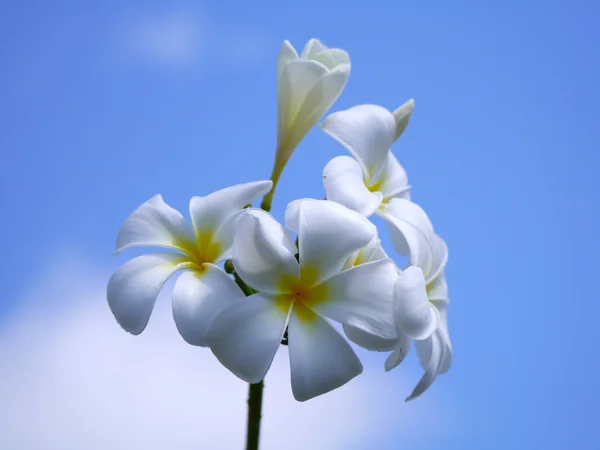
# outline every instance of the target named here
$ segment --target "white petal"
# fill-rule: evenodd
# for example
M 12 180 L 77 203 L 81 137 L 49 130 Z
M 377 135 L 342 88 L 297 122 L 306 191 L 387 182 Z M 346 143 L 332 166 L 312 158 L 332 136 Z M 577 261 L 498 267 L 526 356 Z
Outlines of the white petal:
M 437 276 L 432 279 L 427 281 L 427 291 L 428 297 L 430 301 L 439 301 L 448 302 L 448 289 L 443 269 Z
M 398 276 L 393 262 L 389 260 L 382 260 L 356 266 L 334 276 L 319 287 L 326 293 L 327 300 L 309 305 L 315 312 L 343 324 L 354 326 L 377 336 L 388 339 L 393 339 L 397 337 L 397 331 L 394 318 L 393 287 Z
M 414 108 L 414 100 L 410 99 L 392 113 L 396 124 L 396 131 L 395 138 L 396 140 L 402 135 L 408 124 Z
M 133 258 L 120 267 L 110 278 L 107 287 L 107 298 L 109 306 L 119 324 L 127 331 L 135 335 L 139 334 L 145 329 L 151 314 L 157 297 L 165 281 L 177 270 L 190 267 L 187 256 L 174 253 L 154 253 Z
M 292 152 L 308 130 L 299 130 L 296 121 L 299 112 L 309 92 L 328 71 L 326 67 L 320 63 L 314 61 L 300 60 L 295 60 L 286 63 L 278 80 L 278 157 L 280 164 L 285 164 L 290 157 Z
M 257 383 L 262 380 L 268 371 L 286 328 L 290 308 L 285 309 L 280 307 L 276 300 L 259 294 L 255 294 L 229 307 L 215 318 L 208 335 L 208 342 L 211 349 L 217 358 L 224 366 L 241 379 L 249 383 Z
M 376 236 L 364 247 L 352 253 L 344 265 L 344 270 L 357 265 L 389 258 L 388 256 L 382 248 L 380 239 Z
M 313 39 L 309 40 L 303 49 L 301 54 L 301 58 L 306 59 L 311 59 L 321 52 L 328 48 L 318 40 L 313 38 Z
M 436 281 L 435 279 L 443 275 L 443 272 L 448 260 L 448 249 L 446 244 L 444 240 L 438 235 L 434 233 L 431 238 L 432 256 L 432 267 L 429 275 L 427 278 L 428 283 Z
M 325 320 L 301 304 L 295 304 L 289 321 L 288 336 L 292 391 L 296 400 L 305 401 L 333 390 L 343 385 L 362 372 L 362 364 L 347 341 Z
M 344 324 L 343 329 L 349 340 L 366 349 L 373 351 L 380 351 L 380 352 L 393 350 L 396 346 L 398 339 L 386 339 L 366 332 L 358 328 Z
M 237 220 L 231 220 L 240 216 L 239 212 L 243 207 L 271 190 L 272 181 L 268 180 L 235 185 L 212 193 L 203 197 L 193 197 L 190 202 L 190 213 L 193 225 L 199 241 L 201 243 L 202 238 L 213 238 L 219 243 L 222 250 L 228 249 L 232 244 L 235 227 Z
M 315 55 L 312 59 L 323 64 L 330 70 L 332 70 L 339 66 L 343 64 L 350 65 L 350 60 L 349 56 L 347 52 L 343 50 L 335 48 L 330 49 L 326 49 Z
M 401 255 L 409 255 L 411 264 L 421 268 L 426 276 L 430 275 L 433 261 L 432 246 L 431 242 L 434 235 L 432 226 L 426 214 L 419 206 L 414 203 L 404 199 L 395 198 L 386 206 L 382 215 L 385 219 L 387 223 L 395 250 Z
M 278 78 L 281 77 L 284 67 L 288 62 L 299 59 L 298 55 L 296 51 L 289 41 L 285 40 L 282 45 L 278 58 Z
M 300 264 L 303 275 L 310 271 L 315 276 L 314 283 L 325 280 L 339 272 L 352 252 L 366 246 L 376 234 L 376 228 L 370 221 L 360 214 L 334 202 L 323 200 L 305 199 L 299 203 L 297 217 L 300 260 Z M 285 218 L 287 222 L 294 222 L 295 220 Z
M 275 293 L 279 293 L 282 277 L 298 279 L 300 272 L 300 267 L 295 257 L 296 249 L 294 240 L 288 231 L 275 220 L 269 213 L 256 209 L 250 209 L 242 218 L 234 241 L 233 252 L 233 264 L 238 275 L 250 286 L 259 291 Z
M 415 341 L 415 345 L 421 361 L 426 360 L 425 369 L 425 373 L 416 386 L 413 391 L 406 399 L 407 402 L 419 396 L 427 390 L 435 380 L 440 373 L 445 359 L 446 347 L 443 342 L 439 332 L 435 332 L 428 339 L 420 341 Z
M 341 204 L 367 217 L 373 214 L 382 202 L 382 193 L 373 193 L 365 186 L 363 174 L 361 167 L 353 158 L 346 156 L 340 156 L 331 160 L 325 167 L 323 173 L 323 182 L 327 197 L 327 199 Z
M 177 249 L 183 252 L 187 252 L 194 249 L 196 240 L 193 232 L 181 213 L 165 203 L 161 195 L 157 194 L 141 205 L 126 219 L 118 234 L 116 245 L 118 252 L 130 247 L 147 246 Z
M 436 329 L 438 325 L 438 314 L 436 309 L 429 302 L 426 289 L 424 276 L 422 271 L 419 267 L 411 266 L 399 274 L 394 289 L 394 294 L 396 305 L 396 319 L 400 332 L 416 340 L 424 339 L 430 336 Z
M 437 309 L 440 317 L 440 323 L 438 332 L 445 347 L 444 357 L 440 369 L 440 374 L 447 372 L 450 368 L 452 361 L 452 346 L 449 334 L 447 319 L 447 310 L 448 300 L 431 300 Z
M 293 130 L 290 134 L 289 141 L 296 146 L 311 128 L 312 129 L 325 114 L 341 94 L 347 82 L 350 71 L 350 66 L 346 64 L 342 64 L 320 78 L 308 92 L 296 116 Z
M 405 199 L 393 199 L 386 208 L 385 212 L 407 223 L 421 231 L 431 243 L 434 235 L 433 227 L 429 218 L 423 209 L 415 203 Z
M 388 152 L 388 156 L 382 173 L 380 177 L 381 183 L 379 186 L 379 190 L 382 194 L 385 200 L 388 201 L 396 197 L 410 200 L 410 187 L 408 184 L 408 179 L 405 169 L 400 164 L 392 152 Z
M 362 166 L 368 180 L 375 180 L 382 170 L 386 161 L 388 152 L 395 139 L 395 123 L 392 114 L 384 108 L 374 105 L 361 105 L 342 111 L 336 112 L 328 116 L 320 126 L 323 131 L 342 144 L 358 161 Z
M 230 277 L 217 266 L 210 264 L 203 264 L 203 271 L 187 271 L 178 278 L 174 286 L 172 306 L 175 323 L 179 332 L 186 342 L 192 345 L 207 347 L 207 333 L 215 317 L 222 311 L 236 302 L 245 299 L 245 295 L 231 277 Z
M 384 364 L 385 371 L 390 371 L 396 367 L 404 360 L 410 349 L 411 340 L 408 336 L 400 335 L 397 341 L 396 347 L 393 352 L 389 355 Z

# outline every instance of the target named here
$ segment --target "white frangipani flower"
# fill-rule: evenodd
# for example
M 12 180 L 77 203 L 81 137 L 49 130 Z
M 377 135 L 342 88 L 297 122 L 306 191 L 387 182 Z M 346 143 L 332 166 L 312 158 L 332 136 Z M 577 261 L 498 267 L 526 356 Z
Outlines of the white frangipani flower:
M 285 41 L 281 48 L 278 61 L 278 130 L 276 159 L 271 180 L 276 184 L 283 168 L 291 156 L 294 150 L 310 129 L 319 121 L 340 95 L 347 82 L 350 71 L 350 61 L 348 53 L 340 49 L 326 47 L 318 39 L 311 39 L 304 48 L 300 57 L 290 42 Z
M 323 131 L 342 144 L 354 157 L 340 156 L 333 159 L 324 167 L 323 180 L 328 199 L 342 204 L 368 217 L 393 198 L 410 198 L 408 180 L 404 169 L 389 149 L 403 132 L 409 121 L 415 102 L 410 100 L 392 113 L 382 107 L 375 105 L 361 105 L 329 115 L 320 126 Z
M 212 351 L 223 365 L 244 381 L 256 383 L 264 379 L 287 327 L 292 389 L 296 400 L 303 401 L 338 388 L 362 372 L 362 365 L 349 344 L 325 318 L 349 325 L 384 338 L 393 339 L 397 336 L 393 315 L 393 287 L 398 274 L 391 260 L 379 260 L 343 270 L 351 255 L 369 243 L 376 235 L 376 228 L 363 216 L 334 202 L 304 199 L 290 203 L 286 211 L 286 225 L 298 235 L 299 247 L 298 251 L 290 233 L 269 214 L 260 210 L 248 210 L 240 222 L 233 249 L 233 264 L 240 279 L 259 292 L 225 309 L 214 321 L 208 339 Z
M 244 206 L 270 190 L 272 186 L 271 180 L 237 185 L 217 191 L 204 197 L 193 197 L 190 202 L 191 228 L 180 213 L 165 203 L 160 195 L 156 195 L 137 208 L 124 223 L 117 237 L 117 252 L 132 247 L 153 247 L 164 248 L 175 251 L 155 253 L 136 257 L 128 261 L 113 274 L 108 283 L 107 292 L 108 303 L 118 323 L 127 331 L 135 335 L 140 334 L 147 325 L 160 289 L 169 277 L 179 270 L 186 270 L 175 282 L 172 304 L 175 322 L 179 332 L 189 344 L 207 346 L 206 335 L 214 317 L 226 307 L 245 296 L 227 273 L 214 264 L 230 258 L 234 234 Z
M 394 247 L 398 253 L 409 256 L 411 265 L 399 276 L 394 289 L 396 304 L 396 321 L 400 338 L 385 365 L 386 370 L 391 370 L 403 360 L 408 350 L 410 337 L 415 341 L 415 346 L 425 373 L 407 400 L 413 399 L 425 392 L 438 376 L 448 371 L 451 363 L 452 349 L 447 324 L 448 291 L 444 272 L 448 257 L 447 245 L 434 231 L 430 221 L 425 212 L 416 204 L 404 199 L 394 199 L 386 206 L 383 214 L 388 223 Z

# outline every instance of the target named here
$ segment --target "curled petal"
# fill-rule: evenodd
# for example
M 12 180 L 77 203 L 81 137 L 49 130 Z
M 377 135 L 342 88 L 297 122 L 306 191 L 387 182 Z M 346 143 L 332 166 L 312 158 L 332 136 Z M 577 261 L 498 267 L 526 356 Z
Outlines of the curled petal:
M 130 247 L 149 246 L 175 249 L 184 252 L 189 252 L 195 245 L 195 237 L 190 227 L 180 212 L 166 204 L 161 195 L 157 194 L 141 205 L 126 219 L 118 234 L 116 245 L 118 252 Z
M 400 332 L 416 340 L 424 339 L 430 336 L 434 332 L 438 325 L 438 316 L 437 309 L 429 303 L 423 273 L 419 267 L 411 266 L 399 274 L 394 289 L 394 295 L 396 303 L 396 319 Z
M 448 300 L 431 300 L 432 304 L 437 308 L 440 319 L 440 325 L 438 331 L 445 347 L 445 354 L 440 369 L 440 374 L 446 373 L 450 368 L 452 361 L 452 346 L 449 334 L 447 319 L 447 310 Z
M 386 339 L 366 332 L 358 328 L 344 324 L 343 329 L 349 340 L 363 348 L 373 351 L 377 351 L 381 352 L 393 350 L 397 345 L 398 339 Z
M 404 360 L 410 349 L 411 340 L 408 336 L 400 335 L 397 340 L 396 347 L 393 352 L 389 355 L 384 364 L 385 371 L 390 371 L 396 367 Z
M 269 213 L 256 209 L 249 209 L 240 220 L 238 231 L 235 237 L 233 249 L 233 264 L 238 275 L 250 286 L 257 290 L 264 292 L 279 293 L 282 277 L 298 279 L 300 271 L 300 267 L 295 257 L 296 251 L 295 243 L 289 232 L 274 219 Z
M 386 207 L 382 215 L 387 223 L 395 250 L 401 255 L 409 255 L 411 264 L 421 268 L 426 277 L 430 274 L 433 262 L 432 246 L 431 242 L 433 238 L 433 229 L 427 216 L 423 210 L 416 204 L 404 199 L 394 198 Z
M 346 156 L 340 156 L 331 160 L 325 167 L 323 173 L 323 183 L 327 195 L 327 199 L 341 204 L 367 217 L 373 214 L 377 209 L 381 203 L 383 197 L 380 192 L 372 193 L 365 184 L 363 172 L 359 164 L 353 158 Z
M 374 105 L 360 105 L 355 107 L 329 115 L 320 126 L 323 131 L 342 144 L 357 160 L 361 165 L 366 176 L 369 181 L 374 181 L 382 171 L 390 148 L 394 141 L 396 126 L 392 114 L 384 108 Z
M 438 235 L 434 233 L 431 238 L 432 256 L 432 267 L 429 275 L 427 279 L 428 283 L 433 282 L 438 278 L 443 275 L 444 269 L 447 263 L 448 259 L 448 249 L 446 244 L 444 240 Z
M 314 274 L 314 280 L 315 284 L 327 279 L 340 271 L 351 253 L 367 245 L 376 235 L 376 228 L 370 221 L 363 216 L 337 203 L 324 200 L 303 199 L 291 203 L 286 212 L 286 223 L 291 223 L 298 230 L 300 261 L 301 270 L 303 274 L 310 272 Z
M 296 400 L 304 401 L 333 390 L 343 385 L 362 372 L 362 364 L 346 340 L 325 320 L 301 304 L 295 304 L 290 317 L 288 333 L 292 391 Z
M 402 198 L 410 200 L 410 187 L 408 184 L 408 179 L 405 169 L 400 164 L 392 152 L 388 152 L 388 156 L 382 173 L 380 176 L 380 181 L 379 190 L 386 201 L 390 201 L 393 198 Z
M 229 307 L 215 318 L 208 334 L 208 343 L 213 353 L 224 366 L 241 379 L 249 383 L 258 383 L 263 379 L 270 367 L 286 328 L 290 308 L 281 308 L 274 299 L 259 294 L 255 294 Z
M 406 399 L 407 402 L 419 396 L 429 388 L 441 372 L 445 362 L 447 348 L 443 341 L 440 333 L 436 330 L 427 340 L 415 341 L 415 346 L 420 359 L 425 369 L 425 373 L 419 381 L 411 394 Z
M 389 260 L 380 260 L 350 268 L 332 277 L 320 286 L 326 294 L 327 300 L 309 305 L 316 312 L 340 323 L 350 325 L 377 336 L 387 339 L 394 339 L 398 336 L 394 318 L 393 289 L 398 275 L 393 262 Z
M 236 302 L 245 298 L 244 294 L 234 281 L 217 266 L 210 264 L 203 264 L 203 271 L 187 271 L 178 278 L 174 286 L 172 306 L 175 323 L 180 334 L 188 344 L 206 347 L 208 345 L 207 338 L 208 331 L 215 317 L 222 311 Z
M 191 267 L 186 256 L 175 253 L 154 253 L 133 258 L 120 267 L 110 278 L 107 287 L 107 298 L 109 306 L 117 321 L 123 329 L 134 335 L 140 334 L 146 327 L 153 309 L 156 299 L 163 285 L 170 276 L 178 270 Z

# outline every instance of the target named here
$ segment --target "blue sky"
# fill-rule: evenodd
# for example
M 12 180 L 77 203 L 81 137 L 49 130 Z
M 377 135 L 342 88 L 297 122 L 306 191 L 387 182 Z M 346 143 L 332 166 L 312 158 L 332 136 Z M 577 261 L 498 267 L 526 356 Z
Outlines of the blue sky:
M 5 2 L 0 7 L 1 57 L 0 86 L 0 199 L 4 217 L 0 227 L 4 240 L 1 262 L 4 293 L 0 299 L 0 328 L 9 326 L 21 309 L 18 299 L 56 259 L 72 251 L 108 273 L 125 259 L 112 256 L 116 232 L 131 210 L 157 192 L 183 212 L 191 195 L 201 195 L 232 184 L 269 177 L 276 131 L 276 57 L 284 38 L 300 48 L 311 36 L 349 51 L 353 64 L 349 82 L 333 111 L 371 102 L 393 109 L 411 97 L 417 102 L 410 126 L 393 150 L 407 170 L 415 201 L 422 205 L 449 246 L 450 328 L 454 349 L 454 368 L 435 383 L 424 399 L 443 398 L 449 425 L 405 443 L 391 435 L 369 437 L 371 443 L 381 449 L 592 449 L 600 446 L 594 427 L 599 389 L 594 380 L 598 365 L 594 356 L 598 334 L 594 279 L 598 250 L 598 195 L 592 185 L 599 166 L 598 118 L 600 59 L 598 54 L 600 6 L 591 1 L 562 2 L 546 1 L 447 4 L 383 1 L 367 5 L 337 0 L 293 3 L 223 1 L 206 3 L 104 2 L 94 5 L 77 2 Z M 286 168 L 275 198 L 274 214 L 280 218 L 287 202 L 300 197 L 323 197 L 320 174 L 327 161 L 345 151 L 316 128 L 302 142 Z M 413 356 L 406 369 L 415 383 L 419 373 Z M 411 413 L 398 389 L 398 408 Z

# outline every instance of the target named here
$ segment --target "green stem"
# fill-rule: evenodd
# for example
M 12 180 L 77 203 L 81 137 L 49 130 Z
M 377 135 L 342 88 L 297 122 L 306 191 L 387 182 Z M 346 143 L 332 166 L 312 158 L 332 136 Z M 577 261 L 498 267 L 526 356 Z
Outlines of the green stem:
M 258 383 L 254 384 L 249 384 L 248 407 L 247 430 L 246 450 L 259 450 L 260 425 L 263 393 L 264 384 L 262 380 Z
M 264 383 L 261 380 L 258 384 L 249 384 L 248 407 L 247 426 L 247 431 L 246 450 L 259 450 L 260 426 Z M 225 263 L 225 270 L 229 273 L 233 274 L 235 281 L 247 297 L 256 292 L 241 279 L 234 269 L 230 260 Z
M 265 211 L 270 212 L 273 198 L 277 184 L 281 175 L 282 170 L 277 169 L 277 162 L 273 168 L 272 173 L 270 178 L 273 183 L 272 189 L 265 195 L 261 203 L 261 208 Z

